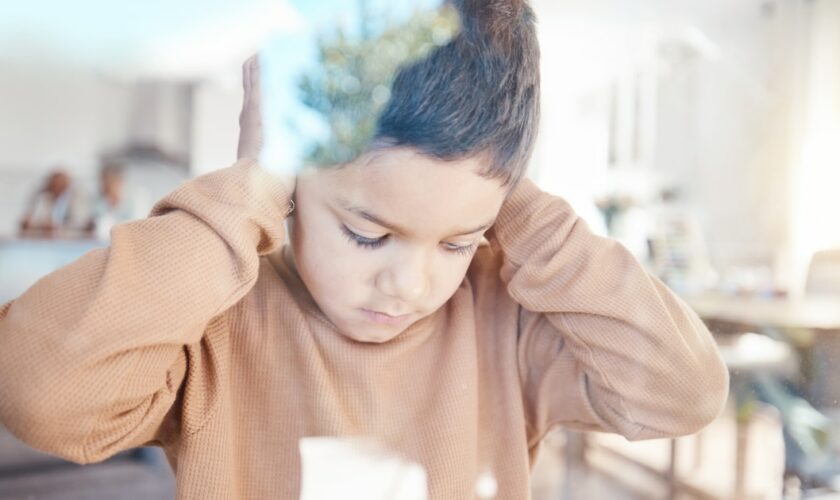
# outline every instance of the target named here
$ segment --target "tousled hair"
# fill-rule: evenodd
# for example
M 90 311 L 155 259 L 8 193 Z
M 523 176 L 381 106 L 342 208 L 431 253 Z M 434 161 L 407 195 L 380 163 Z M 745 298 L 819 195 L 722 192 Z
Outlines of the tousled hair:
M 412 147 L 423 153 L 442 160 L 454 160 L 486 155 L 491 160 L 480 175 L 501 180 L 505 186 L 514 186 L 524 174 L 535 142 L 539 118 L 539 48 L 537 40 L 534 13 L 524 0 L 451 0 L 461 20 L 461 29 L 448 43 L 434 49 L 425 57 L 403 67 L 398 71 L 392 84 L 390 99 L 379 117 L 375 139 L 381 143 Z

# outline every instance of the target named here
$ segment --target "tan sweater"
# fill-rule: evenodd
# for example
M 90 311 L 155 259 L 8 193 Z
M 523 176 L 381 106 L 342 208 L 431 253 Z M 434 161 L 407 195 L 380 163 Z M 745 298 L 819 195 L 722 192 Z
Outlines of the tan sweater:
M 524 181 L 504 206 L 491 236 L 492 246 L 480 247 L 461 286 L 444 306 L 386 344 L 361 344 L 336 333 L 278 251 L 285 241 L 282 223 L 290 193 L 251 162 L 243 162 L 188 182 L 156 205 L 151 218 L 114 227 L 111 248 L 95 250 L 39 281 L 16 300 L 0 308 L 0 421 L 30 445 L 81 463 L 98 462 L 124 449 L 150 443 L 163 446 L 177 475 L 178 499 L 297 499 L 301 475 L 298 442 L 305 436 L 371 436 L 399 455 L 426 467 L 430 499 L 472 499 L 477 476 L 490 471 L 498 481 L 498 498 L 518 500 L 529 497 L 529 469 L 540 440 L 552 425 L 615 432 L 634 440 L 694 433 L 717 416 L 727 396 L 728 376 L 711 336 L 695 314 L 616 242 L 593 235 L 565 202 Z

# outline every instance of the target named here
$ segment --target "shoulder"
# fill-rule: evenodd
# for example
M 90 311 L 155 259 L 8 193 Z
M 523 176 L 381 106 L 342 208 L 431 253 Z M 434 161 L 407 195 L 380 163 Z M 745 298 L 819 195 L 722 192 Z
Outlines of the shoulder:
M 259 261 L 259 269 L 256 282 L 248 292 L 230 311 L 235 317 L 247 317 L 249 323 L 254 320 L 273 322 L 307 316 L 313 305 L 312 300 L 302 283 L 283 263 L 279 253 L 261 257 Z
M 271 302 L 276 307 L 278 303 L 288 302 L 293 294 L 294 290 L 294 285 L 282 269 L 278 269 L 269 256 L 264 256 L 259 258 L 259 269 L 256 281 L 253 286 L 240 302 L 238 306 L 259 304 L 265 306 L 269 306 Z

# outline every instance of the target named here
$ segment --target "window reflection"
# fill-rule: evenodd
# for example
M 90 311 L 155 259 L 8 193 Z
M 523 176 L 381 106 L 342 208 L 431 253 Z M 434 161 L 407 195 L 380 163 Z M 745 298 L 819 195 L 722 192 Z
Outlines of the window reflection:
M 496 10 L 468 1 L 337 2 L 261 1 L 206 5 L 186 0 L 133 7 L 86 2 L 73 9 L 14 6 L 1 26 L 3 77 L 0 81 L 0 302 L 12 301 L 53 271 L 121 244 L 166 194 L 186 185 L 205 195 L 217 187 L 189 182 L 251 156 L 274 178 L 297 175 L 295 202 L 270 215 L 277 220 L 290 213 L 289 246 L 264 256 L 263 267 L 292 291 L 282 297 L 367 350 L 356 352 L 359 368 L 328 379 L 303 377 L 319 364 L 282 350 L 234 342 L 231 364 L 259 358 L 263 371 L 245 371 L 230 384 L 241 389 L 223 405 L 180 382 L 179 375 L 198 388 L 215 381 L 195 376 L 197 356 L 173 351 L 158 386 L 177 379 L 172 401 L 199 401 L 248 432 L 220 433 L 235 443 L 205 453 L 240 457 L 242 490 L 256 494 L 258 476 L 282 495 L 334 498 L 336 486 L 389 498 L 432 498 L 455 490 L 483 498 L 505 498 L 529 490 L 534 498 L 797 498 L 840 491 L 840 388 L 835 381 L 840 325 L 840 231 L 836 223 L 840 121 L 840 6 L 831 0 L 636 2 L 530 1 L 538 23 L 541 89 L 539 132 L 531 153 L 528 119 L 512 134 L 497 132 L 527 113 L 528 73 L 498 69 L 532 50 L 522 32 L 455 46 L 468 30 L 506 29 L 463 14 L 472 7 L 491 17 L 524 8 L 519 1 L 493 1 Z M 177 432 L 164 425 L 105 463 L 79 468 L 22 444 L 57 452 L 35 437 L 45 423 L 8 403 L 0 436 L 0 495 L 48 495 L 74 488 L 91 493 L 117 468 L 155 479 L 155 492 L 128 476 L 113 485 L 158 499 L 176 496 L 170 462 L 184 452 L 169 433 L 205 430 L 200 417 L 161 412 L 160 422 L 177 422 Z M 419 361 L 372 356 L 467 320 L 464 312 L 441 319 L 459 295 L 475 289 L 475 310 L 507 315 L 503 306 L 480 308 L 486 289 L 471 277 L 483 269 L 482 255 L 505 251 L 516 257 L 490 275 L 512 291 L 504 297 L 520 305 L 509 359 L 518 362 L 519 411 L 506 387 L 479 352 L 456 370 L 449 356 L 465 347 L 453 341 Z M 547 210 L 531 217 L 507 216 L 510 227 L 534 229 L 524 241 L 490 222 L 504 221 L 508 187 L 520 185 L 514 165 L 527 157 L 527 181 L 571 207 L 584 224 L 560 226 Z M 534 261 L 562 233 L 583 259 Z M 594 271 L 596 238 L 590 232 L 619 241 L 626 249 Z M 400 71 L 457 46 L 461 65 L 443 60 L 395 84 Z M 265 472 L 272 450 L 294 462 L 290 478 Z M 0 329 L 0 345 L 22 345 L 21 331 L 36 345 L 40 331 Z M 449 63 L 454 80 L 487 71 L 466 90 L 432 74 Z M 496 322 L 481 316 L 470 330 L 479 349 Z M 85 279 L 63 281 L 62 300 L 82 300 Z M 260 196 L 283 191 L 257 175 L 246 186 Z M 473 68 L 484 43 L 502 63 Z M 424 400 L 403 378 L 437 383 Z M 718 405 L 724 364 L 729 373 L 729 397 L 721 413 Z M 127 415 L 140 394 L 119 388 Z M 686 342 L 661 334 L 660 313 Z M 155 252 L 138 252 L 130 261 L 138 267 Z M 22 321 L 12 304 L 1 321 Z M 157 215 L 186 208 L 171 200 Z M 459 403 L 447 421 L 442 401 Z M 608 332 L 643 332 L 614 341 Z M 247 297 L 279 301 L 277 291 Z M 265 430 L 265 414 L 284 422 Z M 110 302 L 91 299 L 91 314 Z M 240 130 L 260 130 L 243 144 Z M 700 320 L 715 338 L 707 346 Z M 62 326 L 72 333 L 86 317 Z M 441 86 L 426 96 L 422 82 Z M 430 106 L 453 113 L 422 114 Z M 279 238 L 268 231 L 259 246 Z M 266 312 L 259 321 L 281 321 Z

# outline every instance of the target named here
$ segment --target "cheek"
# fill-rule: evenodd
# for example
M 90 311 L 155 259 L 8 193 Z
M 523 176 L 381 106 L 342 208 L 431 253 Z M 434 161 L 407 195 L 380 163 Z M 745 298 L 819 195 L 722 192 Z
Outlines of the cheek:
M 434 302 L 438 306 L 449 300 L 463 281 L 471 259 L 464 257 L 442 255 L 438 260 L 435 269 L 433 280 L 433 284 L 434 288 L 432 293 Z
M 333 297 L 352 297 L 359 294 L 360 289 L 366 282 L 365 267 L 366 261 L 358 256 L 362 251 L 354 248 L 344 237 L 332 221 L 324 217 L 319 217 L 306 214 L 310 217 L 298 219 L 293 227 L 293 246 L 300 273 L 303 275 L 311 293 L 317 298 L 326 299 Z

